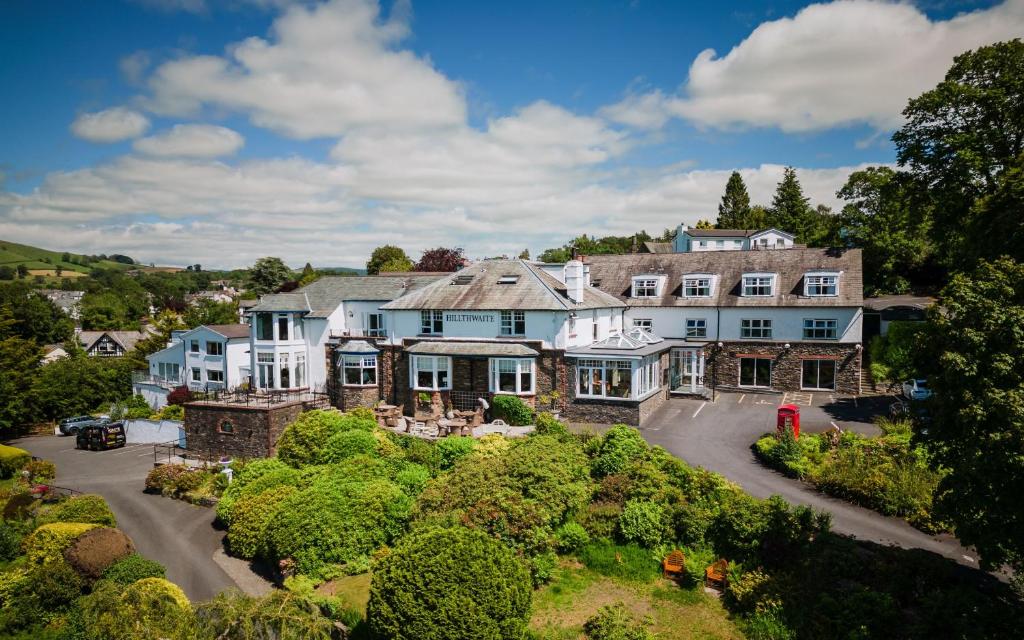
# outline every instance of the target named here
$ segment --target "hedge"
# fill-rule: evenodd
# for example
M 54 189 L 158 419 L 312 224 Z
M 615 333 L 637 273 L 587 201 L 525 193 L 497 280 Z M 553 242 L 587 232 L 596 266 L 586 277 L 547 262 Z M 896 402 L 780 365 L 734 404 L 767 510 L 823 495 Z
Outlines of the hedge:
M 0 478 L 7 479 L 12 477 L 23 469 L 27 464 L 31 462 L 31 456 L 28 451 L 15 447 L 0 444 Z
M 246 464 L 235 476 L 223 493 L 217 505 L 217 516 L 220 521 L 226 524 L 230 524 L 234 505 L 241 497 L 257 494 L 271 488 L 280 486 L 297 485 L 300 479 L 300 472 L 280 460 L 272 458 L 254 460 Z
M 166 570 L 160 563 L 146 558 L 135 552 L 116 561 L 107 568 L 102 575 L 103 579 L 125 587 L 140 580 L 153 577 L 162 578 L 166 577 Z
M 98 526 L 94 524 L 57 522 L 40 526 L 25 539 L 24 547 L 29 563 L 46 565 L 63 562 L 63 552 L 77 537 Z
M 163 638 L 169 640 L 193 636 L 194 616 L 191 605 L 185 595 L 178 586 L 162 578 L 150 577 L 134 582 L 123 589 L 111 582 L 99 582 L 94 592 L 81 600 L 79 608 L 87 637 L 100 638 L 107 640 L 133 640 L 137 638 Z
M 508 548 L 483 532 L 458 527 L 450 529 L 428 528 L 415 532 L 406 537 L 374 566 L 366 620 L 373 635 L 397 640 L 521 640 L 526 632 L 531 608 L 532 588 L 529 570 Z
M 497 395 L 492 399 L 493 407 L 493 412 L 496 417 L 502 419 L 508 424 L 518 426 L 528 425 L 532 423 L 533 415 L 533 410 L 521 399 L 517 396 L 511 395 Z
M 333 409 L 308 411 L 301 414 L 298 419 L 286 427 L 277 443 L 277 455 L 279 459 L 294 467 L 323 464 L 331 461 L 331 455 L 328 443 L 332 437 L 341 432 L 354 430 L 372 432 L 376 429 L 376 422 L 366 410 L 354 410 L 344 414 Z
M 292 486 L 278 486 L 256 494 L 243 496 L 236 501 L 232 511 L 232 516 L 227 538 L 232 554 L 242 558 L 250 559 L 267 555 L 266 541 L 268 525 L 283 501 L 298 489 Z
M 116 527 L 116 518 L 106 502 L 101 496 L 92 494 L 83 494 L 85 495 L 74 496 L 58 504 L 46 513 L 41 519 L 45 522 L 86 523 L 111 527 Z
M 594 473 L 598 477 L 621 472 L 632 462 L 640 459 L 648 452 L 648 446 L 637 429 L 621 424 L 616 424 L 608 431 L 600 441 L 597 456 L 592 465 Z

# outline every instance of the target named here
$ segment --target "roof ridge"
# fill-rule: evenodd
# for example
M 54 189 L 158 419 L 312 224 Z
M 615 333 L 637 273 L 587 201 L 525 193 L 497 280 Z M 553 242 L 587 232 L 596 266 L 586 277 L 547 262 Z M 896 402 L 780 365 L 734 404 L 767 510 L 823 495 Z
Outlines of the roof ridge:
M 525 260 L 521 259 L 515 261 L 524 266 L 531 276 L 533 276 L 549 293 L 555 299 L 567 310 L 571 308 L 565 300 L 551 287 L 544 281 Z

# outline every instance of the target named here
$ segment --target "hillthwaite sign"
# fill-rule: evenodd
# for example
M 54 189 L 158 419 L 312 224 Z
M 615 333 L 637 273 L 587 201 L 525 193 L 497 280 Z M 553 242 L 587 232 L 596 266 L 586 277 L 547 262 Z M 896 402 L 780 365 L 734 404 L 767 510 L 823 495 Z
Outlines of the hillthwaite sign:
M 459 313 L 449 313 L 445 315 L 445 322 L 468 322 L 491 323 L 495 323 L 495 314 Z

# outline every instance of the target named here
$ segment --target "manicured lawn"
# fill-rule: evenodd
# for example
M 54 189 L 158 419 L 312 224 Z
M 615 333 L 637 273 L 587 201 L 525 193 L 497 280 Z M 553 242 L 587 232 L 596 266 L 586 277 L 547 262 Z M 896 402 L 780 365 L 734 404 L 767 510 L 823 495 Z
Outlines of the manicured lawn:
M 343 577 L 329 581 L 320 586 L 317 591 L 323 595 L 331 595 L 339 597 L 347 604 L 365 617 L 367 603 L 369 599 L 370 585 L 372 573 L 364 573 L 359 575 Z
M 540 637 L 550 640 L 574 640 L 581 637 L 583 623 L 603 606 L 623 602 L 637 619 L 647 619 L 650 624 L 649 630 L 659 639 L 714 638 L 744 638 L 716 597 L 705 594 L 700 586 L 684 589 L 659 577 L 649 582 L 623 581 L 603 576 L 570 559 L 563 559 L 552 582 L 534 593 L 533 610 L 530 626 Z

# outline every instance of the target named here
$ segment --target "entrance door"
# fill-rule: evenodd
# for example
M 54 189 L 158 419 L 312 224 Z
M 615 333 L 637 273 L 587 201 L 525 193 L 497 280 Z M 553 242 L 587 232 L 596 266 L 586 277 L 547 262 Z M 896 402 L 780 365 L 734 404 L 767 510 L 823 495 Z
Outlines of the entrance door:
M 802 360 L 802 378 L 801 385 L 803 389 L 812 389 L 835 390 L 836 364 L 834 360 Z
M 705 363 L 703 349 L 676 349 L 671 352 L 672 378 L 672 390 L 695 393 L 704 387 L 704 373 Z
M 747 387 L 771 387 L 771 366 L 772 360 L 768 358 L 745 357 L 740 359 L 740 368 L 739 385 Z

